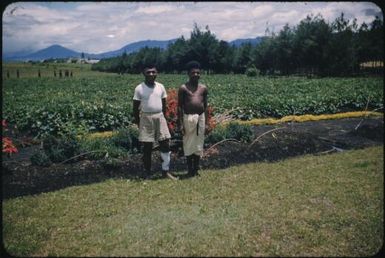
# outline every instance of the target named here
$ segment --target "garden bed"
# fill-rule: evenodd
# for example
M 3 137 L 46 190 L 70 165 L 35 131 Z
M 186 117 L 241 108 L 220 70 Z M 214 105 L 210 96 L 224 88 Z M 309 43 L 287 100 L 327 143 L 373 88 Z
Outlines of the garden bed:
M 204 156 L 201 161 L 201 169 L 212 169 L 223 168 L 233 165 L 252 162 L 271 162 L 295 156 L 309 154 L 324 155 L 329 153 L 378 145 L 383 145 L 383 117 L 379 118 L 355 118 L 315 121 L 299 123 L 285 123 L 274 125 L 253 126 L 257 138 L 251 143 L 243 143 L 235 141 L 226 141 L 206 148 Z M 111 178 L 123 178 L 129 180 L 142 180 L 142 169 L 141 154 L 134 154 L 123 160 L 81 160 L 73 163 L 55 164 L 48 167 L 33 166 L 28 158 L 40 146 L 32 145 L 21 149 L 10 157 L 3 157 L 3 171 L 2 178 L 4 199 L 20 196 L 58 190 L 69 186 L 87 184 L 98 182 Z M 172 153 L 171 170 L 183 179 L 185 174 L 186 162 L 180 150 L 180 145 L 176 144 Z M 155 180 L 160 178 L 160 156 L 156 150 L 153 155 L 153 161 L 154 175 L 151 179 Z

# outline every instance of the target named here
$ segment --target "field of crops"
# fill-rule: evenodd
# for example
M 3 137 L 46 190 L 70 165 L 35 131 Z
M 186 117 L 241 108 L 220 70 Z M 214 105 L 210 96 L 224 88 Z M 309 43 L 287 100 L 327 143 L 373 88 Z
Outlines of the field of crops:
M 66 66 L 74 71 L 74 77 L 53 77 L 53 70 L 59 67 L 33 65 L 20 69 L 20 79 L 14 76 L 16 68 L 9 65 L 3 65 L 3 84 L 2 90 L 3 98 L 3 118 L 9 122 L 17 125 L 19 129 L 31 131 L 34 135 L 64 133 L 70 131 L 103 131 L 126 126 L 131 123 L 132 100 L 134 88 L 144 79 L 142 75 L 126 75 L 107 74 L 90 71 L 89 66 L 83 69 L 81 65 Z M 296 77 L 248 77 L 244 75 L 202 75 L 201 82 L 207 85 L 209 89 L 209 103 L 217 114 L 232 110 L 231 114 L 236 118 L 245 120 L 255 118 L 275 117 L 277 118 L 288 115 L 315 114 L 329 114 L 341 112 L 367 109 L 371 110 L 383 108 L 383 78 L 331 78 L 311 79 Z M 188 79 L 186 74 L 165 74 L 159 73 L 157 80 L 165 85 L 167 89 L 177 88 Z M 8 78 L 4 73 L 9 70 L 12 75 Z M 41 69 L 41 78 L 35 73 Z

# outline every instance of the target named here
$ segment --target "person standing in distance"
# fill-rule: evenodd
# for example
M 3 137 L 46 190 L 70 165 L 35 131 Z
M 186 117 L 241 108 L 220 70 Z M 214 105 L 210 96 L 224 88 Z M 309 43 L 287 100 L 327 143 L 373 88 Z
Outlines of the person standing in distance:
M 139 140 L 143 145 L 143 164 L 147 178 L 151 175 L 151 159 L 153 144 L 159 144 L 160 154 L 163 161 L 162 164 L 162 176 L 176 179 L 169 171 L 171 153 L 169 144 L 169 140 L 171 137 L 165 116 L 166 108 L 166 102 L 167 94 L 164 85 L 155 81 L 157 74 L 157 68 L 153 65 L 149 65 L 144 68 L 143 73 L 145 80 L 135 88 L 133 100 L 133 111 L 134 123 L 138 125 L 139 129 Z
M 186 64 L 189 80 L 185 84 L 181 85 L 178 91 L 178 126 L 183 135 L 183 150 L 187 160 L 188 176 L 200 176 L 198 174 L 200 158 L 203 154 L 204 136 L 208 131 L 208 116 L 207 99 L 208 91 L 206 86 L 199 83 L 200 75 L 200 64 L 194 60 Z

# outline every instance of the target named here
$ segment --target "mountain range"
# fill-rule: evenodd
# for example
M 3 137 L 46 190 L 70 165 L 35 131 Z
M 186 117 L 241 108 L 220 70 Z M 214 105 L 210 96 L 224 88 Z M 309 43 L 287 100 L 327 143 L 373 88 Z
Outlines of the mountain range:
M 2 60 L 5 61 L 36 61 L 48 59 L 67 58 L 78 58 L 83 56 L 90 59 L 99 59 L 120 56 L 125 52 L 128 54 L 134 52 L 138 51 L 142 48 L 147 47 L 158 47 L 162 49 L 166 49 L 170 45 L 178 39 L 172 39 L 163 41 L 155 40 L 147 40 L 131 43 L 117 50 L 111 51 L 106 52 L 98 54 L 79 52 L 66 48 L 60 45 L 53 45 L 35 52 L 31 53 L 26 52 L 10 53 L 3 53 Z M 245 43 L 250 43 L 253 45 L 260 43 L 263 37 L 255 37 L 257 38 L 241 39 L 237 39 L 229 42 L 230 45 L 238 47 Z

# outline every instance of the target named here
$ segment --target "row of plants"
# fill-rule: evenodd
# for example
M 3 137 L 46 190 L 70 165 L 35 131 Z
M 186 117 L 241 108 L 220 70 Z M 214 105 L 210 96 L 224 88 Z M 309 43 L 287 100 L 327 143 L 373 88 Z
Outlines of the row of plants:
M 121 128 L 110 133 L 78 136 L 68 134 L 57 137 L 50 135 L 45 136 L 42 140 L 42 144 L 43 148 L 32 155 L 30 159 L 32 164 L 40 166 L 49 166 L 54 163 L 62 163 L 79 161 L 81 159 L 101 160 L 108 164 L 120 159 L 127 158 L 128 156 L 142 152 L 142 147 L 138 139 L 139 133 L 137 127 L 132 126 L 127 128 Z M 248 125 L 243 125 L 235 123 L 231 123 L 227 126 L 221 125 L 216 126 L 206 138 L 205 143 L 206 148 L 225 139 L 234 139 L 246 143 L 251 142 L 254 138 L 254 133 L 252 127 Z M 178 140 L 180 134 L 175 133 L 171 141 Z
M 138 130 L 134 127 L 129 127 L 127 128 L 121 128 L 114 131 L 110 134 L 100 136 L 86 135 L 78 136 L 71 134 L 58 136 L 46 135 L 41 140 L 43 148 L 35 152 L 30 158 L 32 164 L 40 166 L 49 166 L 54 163 L 61 163 L 74 162 L 83 159 L 111 161 L 113 159 L 120 159 L 132 154 L 138 153 L 142 150 L 138 140 Z
M 134 75 L 112 76 L 104 76 L 58 80 L 47 78 L 36 79 L 31 78 L 11 79 L 3 81 L 3 118 L 19 128 L 41 138 L 46 135 L 58 135 L 74 131 L 87 133 L 101 131 L 113 130 L 130 125 L 132 120 L 132 98 L 135 86 L 143 80 L 143 75 Z M 269 78 L 265 77 L 248 77 L 244 75 L 202 75 L 201 81 L 209 87 L 209 105 L 215 108 L 210 110 L 213 115 L 227 112 L 236 119 L 249 120 L 256 118 L 279 118 L 289 115 L 320 114 L 331 114 L 349 111 L 372 110 L 376 109 L 381 111 L 383 107 L 383 78 L 333 78 L 311 79 L 292 77 Z M 188 79 L 186 75 L 159 74 L 158 80 L 164 84 L 168 90 L 175 90 Z

